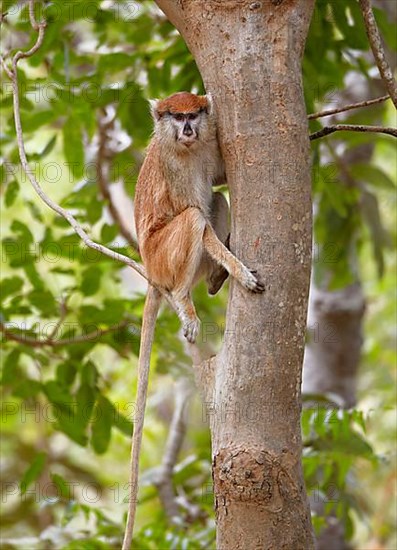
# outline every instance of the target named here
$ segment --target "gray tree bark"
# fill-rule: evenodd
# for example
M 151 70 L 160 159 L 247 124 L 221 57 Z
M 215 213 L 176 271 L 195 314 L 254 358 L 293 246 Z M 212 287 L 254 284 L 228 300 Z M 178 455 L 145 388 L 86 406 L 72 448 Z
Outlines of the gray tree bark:
M 221 146 L 226 165 L 232 212 L 231 249 L 249 268 L 257 270 L 268 290 L 261 296 L 250 295 L 231 281 L 224 344 L 220 353 L 198 372 L 211 414 L 214 491 L 217 522 L 217 549 L 224 550 L 263 548 L 306 550 L 314 547 L 309 507 L 305 491 L 301 464 L 300 391 L 311 261 L 312 221 L 309 140 L 301 77 L 301 60 L 313 7 L 313 0 L 268 0 L 260 2 L 241 0 L 215 0 L 208 2 L 197 0 L 156 0 L 158 4 L 182 35 L 196 60 L 208 92 L 213 95 L 217 111 Z

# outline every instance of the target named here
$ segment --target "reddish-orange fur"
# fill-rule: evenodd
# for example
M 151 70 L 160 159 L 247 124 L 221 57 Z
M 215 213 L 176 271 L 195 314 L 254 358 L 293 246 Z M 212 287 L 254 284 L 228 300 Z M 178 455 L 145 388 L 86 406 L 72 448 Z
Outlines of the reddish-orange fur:
M 225 236 L 217 235 L 216 220 L 211 219 L 215 205 L 223 205 L 212 192 L 212 184 L 223 172 L 223 163 L 220 155 L 212 106 L 206 96 L 199 96 L 182 91 L 163 100 L 152 102 L 152 110 L 155 122 L 155 132 L 139 176 L 135 196 L 135 220 L 141 254 L 151 283 L 170 292 L 174 299 L 188 339 L 194 341 L 200 325 L 191 300 L 190 293 L 195 283 L 201 276 L 206 275 L 208 280 L 214 281 L 214 266 L 221 265 L 247 288 L 256 291 L 263 290 L 253 274 L 224 247 Z M 183 130 L 185 124 L 192 124 L 193 138 L 189 137 L 187 145 Z M 172 114 L 195 115 L 181 118 Z M 191 119 L 195 122 L 185 122 Z
M 162 173 L 161 160 L 159 156 L 159 149 L 153 141 L 148 151 L 149 162 L 144 164 L 141 170 L 135 196 L 135 215 L 138 240 L 140 244 L 140 252 L 150 280 L 154 285 L 169 290 L 180 287 L 180 283 L 186 280 L 186 270 L 197 238 L 193 235 L 192 228 L 197 228 L 197 232 L 202 233 L 204 229 L 204 224 L 199 222 L 196 209 L 188 209 L 184 197 L 176 196 L 169 192 L 169 184 Z
M 199 96 L 186 92 L 179 92 L 157 103 L 157 111 L 160 116 L 167 112 L 174 113 L 190 113 L 199 111 L 208 107 L 208 102 L 206 96 Z

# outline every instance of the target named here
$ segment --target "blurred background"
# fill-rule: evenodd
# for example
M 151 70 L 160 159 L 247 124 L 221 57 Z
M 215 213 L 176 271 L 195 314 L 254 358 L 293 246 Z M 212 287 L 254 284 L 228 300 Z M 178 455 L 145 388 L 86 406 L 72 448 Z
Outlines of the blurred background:
M 4 72 L 1 87 L 2 255 L 1 268 L 2 388 L 2 548 L 118 549 L 127 507 L 129 449 L 135 408 L 136 372 L 145 283 L 133 270 L 83 246 L 67 222 L 50 211 L 35 194 L 19 164 L 13 117 L 11 84 Z M 396 178 L 397 158 L 394 138 L 380 134 L 343 132 L 312 142 L 314 211 L 315 215 L 313 270 L 303 380 L 304 404 L 302 422 L 305 477 L 320 549 L 397 549 L 396 518 Z M 72 212 L 94 239 L 139 261 L 133 223 L 133 197 L 136 180 L 152 128 L 147 100 L 183 90 L 204 93 L 201 77 L 183 40 L 152 1 L 59 1 L 36 3 L 36 18 L 48 20 L 44 41 L 39 51 L 19 64 L 21 118 L 29 161 L 46 194 Z M 142 473 L 137 526 L 138 548 L 215 548 L 215 537 L 208 421 L 212 404 L 202 404 L 194 386 L 194 376 L 179 333 L 179 320 L 165 307 L 157 324 L 141 464 Z M 303 63 L 304 88 L 308 114 L 385 95 L 373 58 L 356 0 L 317 0 Z M 4 56 L 32 45 L 37 36 L 30 26 L 27 2 L 4 1 L 1 50 Z M 195 305 L 203 322 L 201 345 L 216 351 L 221 346 L 228 285 L 215 297 L 209 299 L 203 284 L 195 290 Z M 390 99 L 368 107 L 310 121 L 311 132 L 338 121 L 396 127 L 396 112 Z M 376 0 L 374 12 L 392 65 L 397 60 L 396 2 Z M 177 450 L 173 478 L 161 466 L 170 455 L 171 443 Z

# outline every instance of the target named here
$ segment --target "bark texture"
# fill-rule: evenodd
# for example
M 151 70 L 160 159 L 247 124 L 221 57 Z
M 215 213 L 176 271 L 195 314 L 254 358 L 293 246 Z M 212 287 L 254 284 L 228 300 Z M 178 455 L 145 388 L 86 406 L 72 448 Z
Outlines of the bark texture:
M 210 370 L 205 391 L 211 412 L 214 490 L 217 521 L 217 549 L 222 550 L 265 548 L 296 550 L 313 548 L 313 535 L 301 467 L 300 390 L 311 261 L 311 192 L 308 130 L 301 81 L 301 60 L 313 6 L 313 0 L 269 0 L 260 2 L 241 0 L 178 0 L 156 0 L 159 6 L 181 33 L 197 62 L 207 90 L 213 95 L 217 111 L 220 137 L 230 191 L 232 216 L 231 249 L 249 268 L 257 270 L 267 289 L 263 296 L 251 295 L 231 281 L 224 345 L 220 354 L 204 366 Z

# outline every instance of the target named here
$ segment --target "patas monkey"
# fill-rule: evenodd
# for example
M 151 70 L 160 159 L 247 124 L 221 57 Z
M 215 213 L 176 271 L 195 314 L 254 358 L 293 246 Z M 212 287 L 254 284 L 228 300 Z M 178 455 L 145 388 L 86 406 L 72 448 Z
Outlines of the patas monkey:
M 201 277 L 206 277 L 210 294 L 216 293 L 229 273 L 247 290 L 260 293 L 265 289 L 254 273 L 233 255 L 225 245 L 228 235 L 228 205 L 222 194 L 212 192 L 212 185 L 223 178 L 224 168 L 218 144 L 215 119 L 211 98 L 181 91 L 163 100 L 151 100 L 151 110 L 155 123 L 154 134 L 138 178 L 134 202 L 136 227 L 140 251 L 150 283 L 144 309 L 138 371 L 137 411 L 132 444 L 129 513 L 122 550 L 130 550 L 136 508 L 138 468 L 148 381 L 150 357 L 156 319 L 161 299 L 160 289 L 168 291 L 182 323 L 183 332 L 189 343 L 195 341 L 200 325 L 191 296 L 191 289 Z

